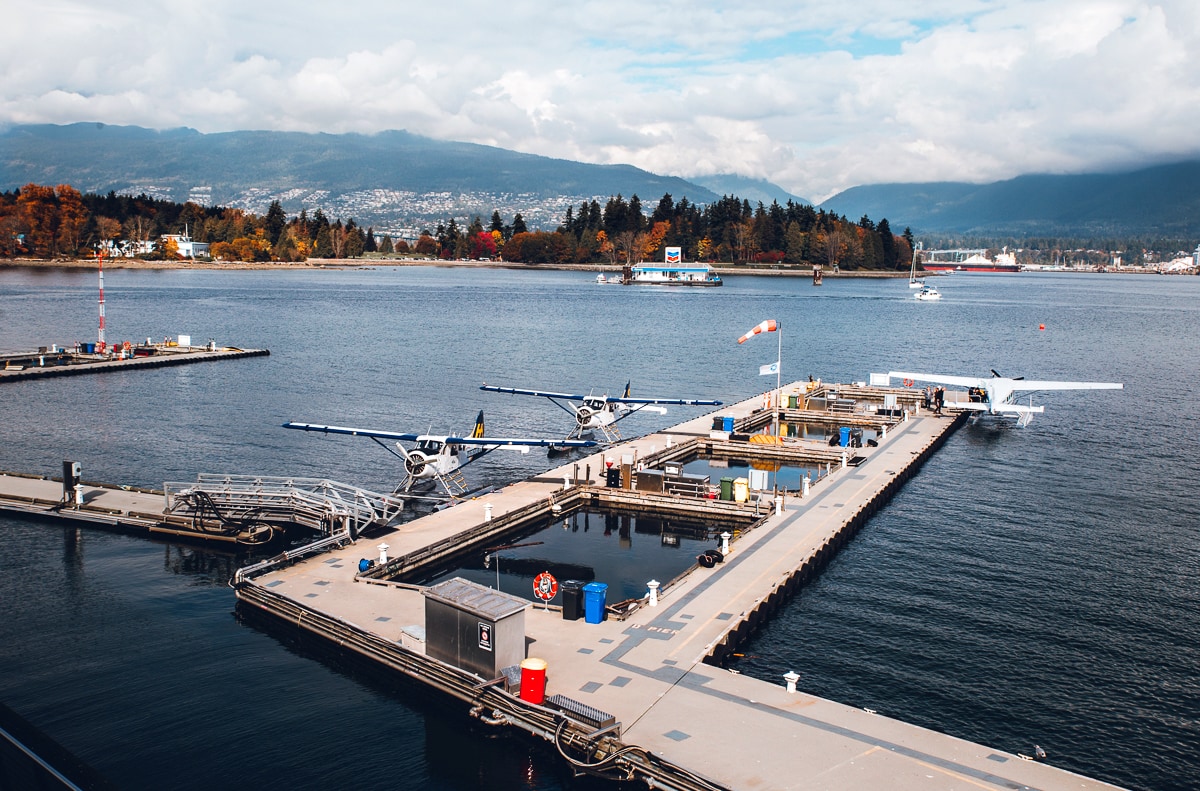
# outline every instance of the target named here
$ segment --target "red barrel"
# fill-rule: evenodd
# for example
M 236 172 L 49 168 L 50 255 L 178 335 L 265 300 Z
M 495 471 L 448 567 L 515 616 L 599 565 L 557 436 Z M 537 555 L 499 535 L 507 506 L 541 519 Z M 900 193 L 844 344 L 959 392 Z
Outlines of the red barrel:
M 520 663 L 521 677 L 519 696 L 522 700 L 539 705 L 543 703 L 545 695 L 547 661 L 537 658 L 527 658 Z

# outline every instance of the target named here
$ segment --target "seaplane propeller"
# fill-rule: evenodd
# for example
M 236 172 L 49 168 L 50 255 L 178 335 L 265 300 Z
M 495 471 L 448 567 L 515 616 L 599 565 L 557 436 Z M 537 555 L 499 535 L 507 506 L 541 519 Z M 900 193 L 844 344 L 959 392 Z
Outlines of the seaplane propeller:
M 411 477 L 416 478 L 421 477 L 430 462 L 431 461 L 420 452 L 415 450 L 408 453 L 404 462 L 405 470 Z

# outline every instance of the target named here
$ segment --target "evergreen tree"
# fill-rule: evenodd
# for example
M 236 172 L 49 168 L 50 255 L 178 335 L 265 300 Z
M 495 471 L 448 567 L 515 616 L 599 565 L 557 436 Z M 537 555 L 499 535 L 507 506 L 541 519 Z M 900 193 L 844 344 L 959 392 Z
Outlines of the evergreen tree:
M 365 253 L 372 253 L 377 252 L 377 245 L 375 237 L 373 233 L 373 228 L 369 227 L 366 234 L 364 242 L 363 251 Z
M 653 213 L 650 219 L 651 223 L 664 222 L 672 222 L 675 218 L 675 212 L 673 199 L 670 193 L 664 193 Z
M 897 269 L 902 268 L 898 259 L 896 241 L 887 219 L 883 218 L 879 222 L 876 229 L 879 236 L 882 254 L 881 267 L 889 269 Z
M 512 235 L 515 235 L 519 233 L 527 233 L 528 231 L 525 221 L 520 213 L 515 213 L 512 226 Z
M 315 244 L 313 252 L 314 257 L 325 258 L 332 258 L 334 254 L 330 227 L 327 223 L 317 231 L 315 239 Z
M 384 235 L 379 246 L 379 252 L 383 254 L 392 254 L 394 251 L 393 241 L 390 235 Z
M 276 244 L 287 223 L 286 215 L 279 201 L 275 200 L 270 205 L 264 220 L 263 227 L 267 238 L 272 245 Z
M 629 201 L 627 217 L 626 218 L 626 230 L 631 231 L 636 234 L 642 232 L 646 227 L 646 218 L 642 211 L 642 205 L 638 196 L 634 193 Z

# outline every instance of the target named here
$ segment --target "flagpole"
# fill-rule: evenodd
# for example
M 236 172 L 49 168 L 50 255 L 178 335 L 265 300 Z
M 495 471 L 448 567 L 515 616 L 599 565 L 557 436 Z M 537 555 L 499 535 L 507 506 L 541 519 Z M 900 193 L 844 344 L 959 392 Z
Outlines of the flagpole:
M 778 339 L 776 370 L 777 378 L 777 384 L 775 398 L 775 412 L 776 418 L 775 435 L 778 436 L 782 428 L 781 376 L 782 342 L 782 323 L 777 321 L 776 323 Z
M 781 408 L 781 401 L 779 400 L 781 396 L 781 368 L 782 346 L 782 325 L 777 320 L 776 324 L 777 328 L 778 340 L 777 363 L 776 362 L 777 383 L 776 404 L 777 408 Z

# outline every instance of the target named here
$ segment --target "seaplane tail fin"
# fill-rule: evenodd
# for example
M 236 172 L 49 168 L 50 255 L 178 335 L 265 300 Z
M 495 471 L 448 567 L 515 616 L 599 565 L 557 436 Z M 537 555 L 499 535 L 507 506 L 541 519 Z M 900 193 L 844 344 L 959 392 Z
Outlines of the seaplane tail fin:
M 484 419 L 483 410 L 480 410 L 477 417 L 474 428 L 469 437 L 477 439 L 485 436 Z
M 624 389 L 623 393 L 622 398 L 631 398 L 631 389 L 630 391 L 631 380 L 627 380 L 627 383 Z

